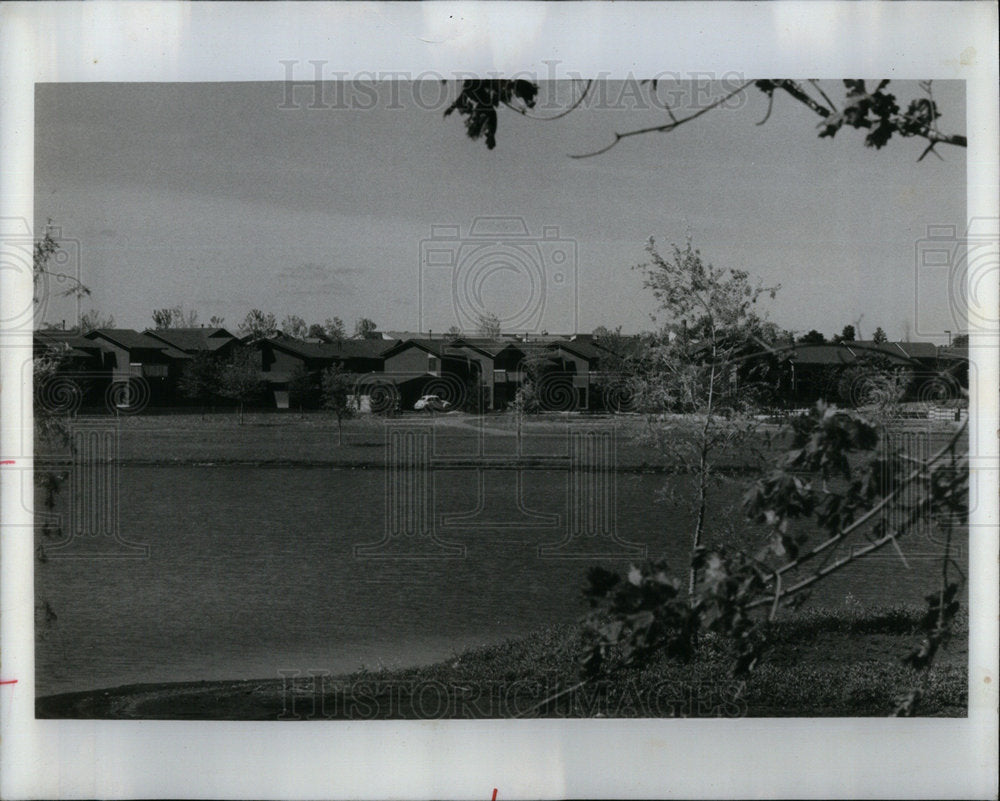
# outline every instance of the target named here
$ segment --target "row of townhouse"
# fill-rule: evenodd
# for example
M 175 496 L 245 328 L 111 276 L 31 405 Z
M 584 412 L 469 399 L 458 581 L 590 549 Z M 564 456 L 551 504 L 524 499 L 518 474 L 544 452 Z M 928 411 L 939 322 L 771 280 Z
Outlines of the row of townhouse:
M 38 387 L 41 402 L 48 400 L 57 408 L 105 405 L 115 410 L 190 405 L 177 383 L 194 358 L 204 354 L 223 362 L 239 348 L 251 349 L 264 388 L 261 404 L 273 408 L 289 408 L 295 382 L 305 375 L 317 386 L 323 370 L 336 365 L 354 382 L 354 396 L 361 410 L 411 409 L 418 398 L 433 393 L 457 407 L 480 411 L 502 410 L 511 404 L 527 376 L 528 364 L 541 379 L 537 388 L 540 408 L 558 411 L 619 410 L 624 400 L 618 376 L 608 370 L 616 357 L 587 335 L 502 337 L 431 336 L 402 332 L 382 338 L 352 339 L 339 342 L 303 341 L 279 335 L 260 339 L 240 338 L 222 328 L 202 327 L 160 330 L 100 329 L 83 335 L 59 330 L 35 331 L 35 352 L 57 354 L 61 365 L 50 386 Z M 755 365 L 769 361 L 768 380 L 776 405 L 803 405 L 820 398 L 851 403 L 864 401 L 857 387 L 844 387 L 853 367 L 876 358 L 880 364 L 906 371 L 910 382 L 907 392 L 910 399 L 940 400 L 959 396 L 968 383 L 968 358 L 965 350 L 936 348 L 932 343 L 860 342 L 778 346 L 747 359 L 730 375 L 730 381 L 752 380 Z

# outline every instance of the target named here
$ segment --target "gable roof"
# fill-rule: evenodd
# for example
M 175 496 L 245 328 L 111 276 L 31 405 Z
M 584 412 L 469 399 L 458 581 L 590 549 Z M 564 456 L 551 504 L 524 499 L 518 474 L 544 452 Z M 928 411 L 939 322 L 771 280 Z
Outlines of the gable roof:
M 936 358 L 936 347 L 929 343 L 904 343 L 896 342 L 876 343 L 872 341 L 853 341 L 836 343 L 808 344 L 798 343 L 780 348 L 775 348 L 776 352 L 786 355 L 801 364 L 849 364 L 867 356 L 882 356 L 897 362 L 918 364 L 918 359 Z
M 173 347 L 186 352 L 199 351 L 207 351 L 214 352 L 238 338 L 222 328 L 210 328 L 196 327 L 192 328 L 148 329 L 143 334 L 157 339 Z
M 400 344 L 396 341 L 379 339 L 356 339 L 344 340 L 338 343 L 307 342 L 283 336 L 258 340 L 259 345 L 265 343 L 278 349 L 306 359 L 319 360 L 333 360 L 364 358 L 373 359 L 382 358 L 385 353 Z
M 159 340 L 131 329 L 99 329 L 90 332 L 85 335 L 88 340 L 102 338 L 127 350 L 153 350 L 162 352 L 167 357 L 180 360 L 191 359 L 189 355 Z
M 597 361 L 603 356 L 607 357 L 608 351 L 600 348 L 589 341 L 573 340 L 567 341 L 556 341 L 549 343 L 549 348 L 561 348 L 577 355 L 589 361 Z

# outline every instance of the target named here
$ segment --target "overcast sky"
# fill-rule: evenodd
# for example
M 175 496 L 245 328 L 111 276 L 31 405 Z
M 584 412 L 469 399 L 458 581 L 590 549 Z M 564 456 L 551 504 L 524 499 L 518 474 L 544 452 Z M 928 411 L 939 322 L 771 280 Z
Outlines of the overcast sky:
M 575 160 L 566 156 L 606 145 L 616 130 L 661 123 L 663 110 L 620 108 L 636 98 L 620 84 L 605 85 L 601 104 L 618 108 L 581 108 L 556 121 L 537 121 L 502 110 L 496 150 L 468 139 L 457 115 L 441 118 L 455 84 L 372 84 L 344 93 L 330 82 L 316 109 L 311 88 L 296 89 L 294 108 L 287 108 L 286 85 L 278 83 L 39 85 L 36 95 L 36 225 L 50 217 L 78 252 L 84 281 L 94 293 L 83 305 L 113 315 L 119 327 L 146 328 L 154 308 L 182 304 L 206 321 L 216 314 L 233 330 L 251 307 L 307 320 L 372 318 L 384 329 L 444 331 L 478 306 L 497 312 L 513 328 L 558 331 L 620 325 L 628 332 L 648 328 L 653 304 L 636 270 L 651 235 L 665 248 L 688 235 L 715 265 L 743 269 L 783 288 L 767 310 L 782 327 L 833 334 L 860 317 L 865 338 L 880 324 L 891 337 L 945 341 L 944 329 L 956 330 L 945 287 L 918 264 L 918 245 L 930 224 L 963 227 L 965 216 L 965 150 L 946 146 L 917 164 L 923 140 L 894 140 L 881 152 L 864 147 L 862 132 L 844 128 L 834 140 L 817 138 L 815 115 L 780 94 L 765 125 L 766 99 L 754 90 L 734 108 L 718 109 L 672 133 L 634 137 L 595 159 Z M 966 133 L 962 83 L 935 82 L 934 90 L 947 132 Z M 464 242 L 475 217 L 524 219 L 529 235 Z M 543 86 L 544 97 L 556 99 L 536 116 L 551 116 L 571 102 L 576 85 Z M 716 85 L 676 97 L 685 113 L 725 90 Z M 75 304 L 64 301 L 49 306 L 48 319 L 75 321 Z M 893 82 L 890 87 L 904 103 L 920 93 L 915 83 Z M 434 238 L 431 226 L 459 227 L 460 240 Z M 428 251 L 454 259 L 427 266 Z M 839 83 L 827 82 L 837 101 L 844 96 Z

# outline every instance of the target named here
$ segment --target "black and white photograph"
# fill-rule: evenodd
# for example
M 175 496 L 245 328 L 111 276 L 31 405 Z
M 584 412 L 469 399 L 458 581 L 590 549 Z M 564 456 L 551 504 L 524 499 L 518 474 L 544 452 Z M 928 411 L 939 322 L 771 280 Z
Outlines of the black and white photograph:
M 835 74 L 795 57 L 776 75 L 734 52 L 724 69 L 650 57 L 580 71 L 577 54 L 537 45 L 524 70 L 510 52 L 490 70 L 449 63 L 401 69 L 380 44 L 376 61 L 343 56 L 359 18 L 422 22 L 421 43 L 461 38 L 466 4 L 432 4 L 426 12 L 324 3 L 280 19 L 329 28 L 327 47 L 261 47 L 251 78 L 138 67 L 81 79 L 56 68 L 18 89 L 31 113 L 15 116 L 31 160 L 9 185 L 2 218 L 4 387 L 20 386 L 16 426 L 4 404 L 4 562 L 20 565 L 19 640 L 3 640 L 2 704 L 18 703 L 28 726 L 108 725 L 204 727 L 214 721 L 291 738 L 391 725 L 420 737 L 453 725 L 514 739 L 519 726 L 591 728 L 590 749 L 617 730 L 682 731 L 696 720 L 753 740 L 773 726 L 914 726 L 934 718 L 970 728 L 996 716 L 996 444 L 982 446 L 996 428 L 997 254 L 995 127 L 981 139 L 982 93 L 960 66 L 996 62 L 988 50 L 955 52 L 953 68 L 895 69 L 845 57 Z M 530 797 L 533 787 L 491 774 L 477 780 L 482 797 Z M 351 792 L 453 796 L 445 780 Z M 522 6 L 526 49 L 548 13 L 542 4 Z M 856 775 L 825 794 L 893 793 Z M 662 27 L 671 9 L 652 4 L 636 17 Z M 996 20 L 996 10 L 973 2 L 962 20 Z M 584 791 L 569 781 L 535 790 L 546 796 Z M 980 759 L 995 763 L 995 728 Z M 4 16 L 27 20 L 25 5 L 12 3 Z M 106 794 L 139 792 L 111 781 Z M 715 795 L 710 782 L 683 792 Z

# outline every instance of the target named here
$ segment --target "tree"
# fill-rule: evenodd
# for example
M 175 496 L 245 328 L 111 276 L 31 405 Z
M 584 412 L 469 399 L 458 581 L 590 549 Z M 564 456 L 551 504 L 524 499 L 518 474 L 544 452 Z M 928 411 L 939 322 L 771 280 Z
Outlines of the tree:
M 277 321 L 273 314 L 265 313 L 258 309 L 252 309 L 246 316 L 238 328 L 241 335 L 250 337 L 252 341 L 270 338 L 278 333 Z
M 33 302 L 37 306 L 41 299 L 39 295 L 40 285 L 47 282 L 50 278 L 54 280 L 69 280 L 72 284 L 66 289 L 61 291 L 57 294 L 62 297 L 76 296 L 78 300 L 85 296 L 89 296 L 92 292 L 77 277 L 62 273 L 56 273 L 51 270 L 52 261 L 58 259 L 62 249 L 56 237 L 52 219 L 48 218 L 42 239 L 34 243 L 33 254 Z
M 154 321 L 154 326 L 157 330 L 161 330 L 173 328 L 191 328 L 197 325 L 198 313 L 193 310 L 185 312 L 181 304 L 173 307 L 154 310 L 152 317 Z
M 324 328 L 321 324 L 314 323 L 309 326 L 307 333 L 307 337 L 311 339 L 318 339 L 325 342 L 328 341 L 328 337 Z
M 823 334 L 814 329 L 812 329 L 806 334 L 800 337 L 798 341 L 801 344 L 812 345 L 825 344 L 827 340 Z
M 217 328 L 222 327 L 224 322 L 224 318 L 214 315 L 210 319 L 209 323 L 213 328 Z
M 834 340 L 835 343 L 848 342 L 854 342 L 856 335 L 854 325 L 846 325 L 842 330 L 841 334 L 835 335 Z
M 642 82 L 650 95 L 648 107 L 667 110 L 669 121 L 615 133 L 609 144 L 595 151 L 579 154 L 573 158 L 585 158 L 605 153 L 627 138 L 654 133 L 669 133 L 750 91 L 758 91 L 768 98 L 768 110 L 764 121 L 770 118 L 776 93 L 795 100 L 820 118 L 819 137 L 833 137 L 844 127 L 866 130 L 865 145 L 877 149 L 884 147 L 893 136 L 923 138 L 928 144 L 918 161 L 930 153 L 939 155 L 935 149 L 939 144 L 967 147 L 965 135 L 941 133 L 937 122 L 941 116 L 933 97 L 932 81 L 920 82 L 921 96 L 910 100 L 903 112 L 894 94 L 887 91 L 890 80 L 881 80 L 872 88 L 865 80 L 849 79 L 843 81 L 844 96 L 838 107 L 829 96 L 833 91 L 831 83 L 812 80 L 804 82 L 787 79 L 762 79 L 742 82 L 713 102 L 683 117 L 657 97 L 658 82 L 654 80 Z M 444 112 L 445 117 L 456 111 L 463 119 L 468 137 L 474 141 L 484 137 L 487 149 L 495 149 L 499 107 L 504 106 L 524 115 L 535 106 L 539 88 L 536 83 L 524 80 L 468 79 L 462 82 L 456 99 Z M 593 79 L 585 82 L 573 104 L 558 116 L 563 116 L 581 107 L 594 84 Z
M 338 424 L 338 443 L 343 446 L 343 421 L 353 416 L 355 409 L 353 401 L 354 377 L 345 371 L 339 362 L 335 362 L 332 366 L 324 371 L 322 378 L 322 395 L 324 408 L 331 410 L 336 416 Z
M 873 343 L 879 344 L 887 342 L 888 338 L 884 330 L 880 326 L 875 329 L 873 336 Z
M 462 336 L 462 330 L 457 326 L 453 325 L 448 328 L 447 335 L 453 338 L 458 338 Z
M 283 320 L 281 324 L 281 332 L 287 336 L 296 339 L 305 339 L 308 333 L 308 328 L 304 320 L 300 317 L 296 315 L 288 315 Z
M 178 390 L 186 397 L 204 404 L 212 399 L 220 382 L 218 360 L 211 354 L 204 352 L 198 352 L 185 366 L 178 380 Z
M 951 343 L 953 347 L 968 347 L 969 343 L 969 335 L 966 333 L 962 333 L 954 336 Z
M 220 365 L 218 373 L 218 394 L 236 401 L 238 405 L 238 413 L 240 425 L 244 422 L 244 408 L 247 403 L 252 403 L 258 400 L 266 386 L 260 375 L 259 355 L 253 348 L 239 348 L 234 350 L 230 357 Z
M 329 340 L 334 343 L 340 343 L 347 339 L 345 325 L 342 319 L 338 317 L 326 320 L 323 327 L 326 335 Z
M 477 331 L 479 336 L 492 339 L 500 339 L 502 332 L 502 328 L 500 318 L 494 313 L 488 312 L 482 312 L 477 315 Z
M 82 315 L 78 327 L 79 333 L 85 334 L 91 331 L 110 328 L 114 328 L 115 324 L 113 315 L 104 315 L 96 310 L 92 309 Z
M 305 406 L 314 407 L 315 397 L 317 393 L 317 382 L 315 373 L 308 371 L 302 363 L 298 363 L 290 374 L 288 384 L 290 404 L 299 405 L 300 414 Z
M 369 318 L 360 318 L 355 325 L 355 338 L 366 339 L 378 338 L 377 324 Z
M 649 367 L 638 388 L 643 406 L 652 411 L 682 411 L 696 416 L 653 428 L 655 442 L 683 463 L 694 481 L 692 508 L 695 518 L 690 550 L 693 556 L 699 551 L 706 531 L 709 487 L 715 481 L 724 479 L 716 471 L 716 460 L 721 453 L 730 458 L 733 451 L 747 443 L 758 425 L 751 406 L 753 391 L 739 382 L 739 361 L 761 349 L 756 340 L 762 321 L 753 308 L 762 295 L 774 297 L 779 287 L 767 287 L 753 282 L 745 271 L 720 269 L 705 261 L 689 240 L 683 248 L 673 244 L 670 257 L 662 257 L 651 238 L 646 248 L 651 262 L 638 266 L 645 273 L 645 284 L 659 303 L 661 312 L 667 319 L 658 341 L 651 347 Z M 693 598 L 696 581 L 696 567 L 693 557 L 689 575 L 689 595 Z

